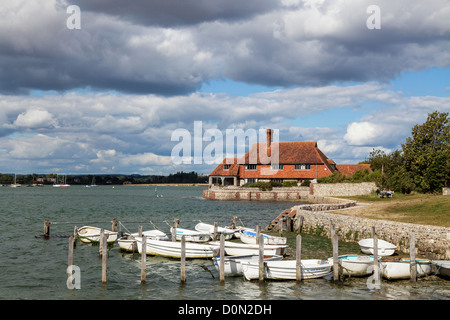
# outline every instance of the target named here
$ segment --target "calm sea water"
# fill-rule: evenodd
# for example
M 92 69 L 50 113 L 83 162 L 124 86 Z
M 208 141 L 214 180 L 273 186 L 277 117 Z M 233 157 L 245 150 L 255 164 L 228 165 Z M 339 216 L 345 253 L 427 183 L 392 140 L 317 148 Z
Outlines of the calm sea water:
M 119 231 L 136 231 L 140 223 L 145 230 L 153 229 L 152 222 L 163 231 L 170 231 L 165 221 L 172 223 L 175 217 L 181 219 L 181 227 L 193 228 L 199 220 L 209 223 L 218 221 L 220 226 L 230 225 L 232 216 L 238 216 L 246 226 L 254 227 L 258 224 L 264 227 L 282 211 L 293 206 L 293 202 L 253 202 L 239 201 L 221 202 L 202 199 L 203 187 L 158 187 L 156 192 L 164 197 L 155 197 L 155 187 L 99 186 L 93 189 L 75 185 L 68 188 L 45 187 L 0 188 L 1 207 L 0 212 L 0 299 L 67 300 L 114 300 L 118 299 L 135 300 L 145 299 L 168 300 L 204 299 L 221 300 L 261 300 L 302 299 L 306 300 L 323 299 L 330 300 L 353 299 L 363 300 L 406 299 L 430 299 L 437 300 L 450 299 L 449 281 L 438 279 L 421 280 L 414 285 L 408 281 L 382 282 L 380 290 L 369 290 L 366 283 L 367 279 L 349 279 L 339 284 L 326 279 L 305 280 L 300 285 L 293 281 L 282 282 L 266 281 L 263 285 L 240 278 L 227 278 L 224 284 L 219 284 L 218 275 L 210 260 L 188 260 L 186 268 L 187 283 L 180 285 L 180 264 L 178 260 L 155 257 L 147 257 L 147 284 L 140 285 L 140 255 L 121 252 L 116 244 L 109 251 L 106 285 L 101 283 L 101 260 L 98 254 L 98 247 L 78 242 L 74 252 L 74 262 L 81 270 L 81 290 L 69 290 L 66 285 L 67 277 L 68 237 L 76 226 L 91 225 L 111 230 L 111 218 L 120 220 Z M 324 248 L 323 243 L 329 244 L 328 239 L 305 235 L 302 245 L 305 249 L 305 257 L 324 258 L 331 256 L 331 245 Z M 36 236 L 42 235 L 44 219 L 51 220 L 51 238 L 47 240 Z M 348 244 L 347 250 L 357 249 L 354 244 Z M 212 273 L 205 270 L 205 265 Z

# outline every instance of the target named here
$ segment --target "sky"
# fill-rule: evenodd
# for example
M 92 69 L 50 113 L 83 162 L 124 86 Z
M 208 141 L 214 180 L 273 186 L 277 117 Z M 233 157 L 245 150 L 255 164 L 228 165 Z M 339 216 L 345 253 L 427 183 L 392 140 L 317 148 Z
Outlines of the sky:
M 365 160 L 373 149 L 380 149 L 388 153 L 401 148 L 414 125 L 426 121 L 427 115 L 433 111 L 450 112 L 450 2 L 446 0 L 375 0 L 250 0 L 244 1 L 228 0 L 1 0 L 0 5 L 0 173 L 121 174 L 165 175 L 181 171 L 209 174 L 216 165 L 204 162 L 173 163 L 172 152 L 181 140 L 173 140 L 172 134 L 180 129 L 194 136 L 194 123 L 202 123 L 203 134 L 212 129 L 225 135 L 227 129 L 245 130 L 278 129 L 280 141 L 317 141 L 319 148 L 338 164 L 352 164 Z M 205 138 L 200 147 L 205 148 L 210 143 Z

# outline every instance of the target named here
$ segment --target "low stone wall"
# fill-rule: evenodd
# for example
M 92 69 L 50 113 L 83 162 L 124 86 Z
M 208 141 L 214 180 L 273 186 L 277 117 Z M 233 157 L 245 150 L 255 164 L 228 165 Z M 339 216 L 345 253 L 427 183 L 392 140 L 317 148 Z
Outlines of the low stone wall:
M 296 212 L 292 216 L 296 230 L 300 227 L 302 232 L 325 236 L 330 234 L 330 221 L 332 221 L 340 241 L 355 242 L 365 238 L 372 238 L 372 227 L 375 227 L 378 238 L 387 241 L 396 245 L 398 251 L 405 253 L 409 253 L 409 241 L 411 232 L 415 234 L 416 250 L 417 255 L 431 259 L 442 260 L 450 259 L 450 228 L 426 225 L 422 225 L 381 220 L 376 220 L 323 212 L 307 210 L 305 206 L 294 206 L 291 210 Z M 302 226 L 296 225 L 298 213 L 302 216 Z
M 364 195 L 369 194 L 376 191 L 378 186 L 373 182 L 364 182 L 362 183 L 311 183 L 310 188 L 310 195 L 321 196 L 349 196 Z
M 203 191 L 203 198 L 214 200 L 220 200 L 224 201 L 228 200 L 267 201 L 285 201 L 298 200 L 308 196 L 309 191 L 309 187 L 295 187 L 273 188 L 272 191 L 262 191 L 258 188 L 234 187 L 214 187 Z

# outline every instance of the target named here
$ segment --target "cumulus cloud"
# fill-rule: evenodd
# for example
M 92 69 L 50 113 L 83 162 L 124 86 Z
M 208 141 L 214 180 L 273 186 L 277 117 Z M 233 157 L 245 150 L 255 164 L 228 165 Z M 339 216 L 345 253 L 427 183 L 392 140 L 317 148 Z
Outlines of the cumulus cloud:
M 55 121 L 52 114 L 46 110 L 36 109 L 30 109 L 18 115 L 16 120 L 14 121 L 14 125 L 20 127 L 34 128 L 43 127 L 47 127 L 55 125 Z
M 168 96 L 192 93 L 199 89 L 202 83 L 211 79 L 228 78 L 236 81 L 273 86 L 322 86 L 341 81 L 388 81 L 404 71 L 420 70 L 433 66 L 448 67 L 450 62 L 450 31 L 449 6 L 446 0 L 418 1 L 377 1 L 381 9 L 382 29 L 370 30 L 366 28 L 367 8 L 372 2 L 367 0 L 305 1 L 279 1 L 251 0 L 244 3 L 235 1 L 197 0 L 188 2 L 180 0 L 125 1 L 45 0 L 1 2 L 0 41 L 2 45 L 0 64 L 0 90 L 7 94 L 26 93 L 33 89 L 63 91 L 78 88 L 145 94 L 153 93 Z M 81 9 L 82 26 L 80 30 L 68 30 L 65 23 L 69 16 L 65 10 L 68 4 L 78 4 Z

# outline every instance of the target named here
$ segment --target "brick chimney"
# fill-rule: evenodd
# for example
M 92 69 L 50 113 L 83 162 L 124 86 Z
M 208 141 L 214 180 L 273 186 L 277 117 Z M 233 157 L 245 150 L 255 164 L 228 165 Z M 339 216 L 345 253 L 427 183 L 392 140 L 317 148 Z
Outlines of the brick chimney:
M 267 148 L 270 148 L 272 141 L 272 129 L 266 129 L 266 138 Z

